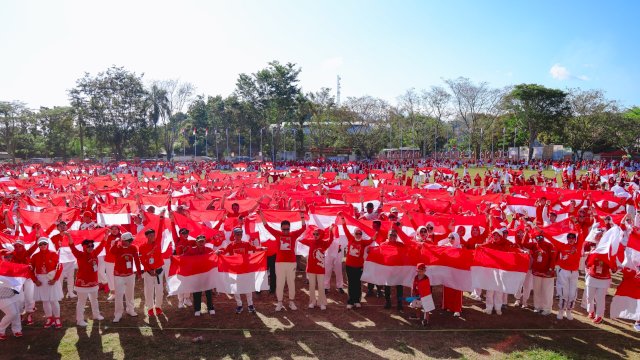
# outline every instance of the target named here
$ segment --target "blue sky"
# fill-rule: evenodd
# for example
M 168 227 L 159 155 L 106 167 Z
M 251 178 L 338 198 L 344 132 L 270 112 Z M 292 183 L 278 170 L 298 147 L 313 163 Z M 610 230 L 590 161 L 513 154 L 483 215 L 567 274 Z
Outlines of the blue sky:
M 18 1 L 0 0 L 0 42 L 2 49 L 0 72 L 0 101 L 22 100 L 32 107 L 68 104 L 67 92 L 85 72 L 95 73 L 115 64 L 144 75 L 145 80 L 177 78 L 195 84 L 199 94 L 228 95 L 233 91 L 238 74 L 256 72 L 272 60 L 297 63 L 302 69 L 301 85 L 305 91 L 314 91 L 324 87 L 336 88 L 336 74 L 342 76 L 342 97 L 372 95 L 392 102 L 409 88 L 423 89 L 442 84 L 442 78 L 467 77 L 476 82 L 485 81 L 495 87 L 521 83 L 537 83 L 556 88 L 603 89 L 608 96 L 627 106 L 640 105 L 640 28 L 637 24 L 640 1 L 470 1 L 166 1 Z

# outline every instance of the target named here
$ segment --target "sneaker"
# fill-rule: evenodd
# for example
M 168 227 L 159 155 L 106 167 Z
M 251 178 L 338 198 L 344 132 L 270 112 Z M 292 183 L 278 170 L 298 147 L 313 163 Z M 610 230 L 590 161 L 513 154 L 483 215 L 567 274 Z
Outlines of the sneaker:
M 498 315 L 502 315 L 502 311 L 499 309 L 497 310 L 496 311 L 497 316 Z
M 279 312 L 283 310 L 284 308 L 283 304 L 281 303 L 277 303 L 275 310 L 277 312 Z
M 484 312 L 489 315 L 493 314 L 492 313 L 492 309 L 485 309 Z
M 6 334 L 0 334 L 0 341 L 4 340 L 8 339 L 7 338 Z
M 539 309 L 534 309 L 533 311 L 534 313 L 538 313 L 542 311 Z
M 243 306 L 237 306 L 235 311 L 237 315 L 238 314 L 239 314 L 243 312 Z
M 256 313 L 256 309 L 255 309 L 254 305 L 249 305 L 248 308 L 249 313 Z
M 55 318 L 54 322 L 54 326 L 57 330 L 58 329 L 62 328 L 62 323 L 60 318 L 58 317 L 59 318 Z
M 320 308 L 320 310 L 324 311 L 325 309 L 326 311 L 326 306 L 325 305 L 321 305 Z
M 516 300 L 514 304 L 515 307 L 517 307 L 521 306 L 521 302 L 520 300 Z
M 97 321 L 101 321 L 105 319 L 102 315 L 98 315 L 98 316 L 93 318 L 93 320 Z
M 193 302 L 189 299 L 185 299 L 184 302 L 185 306 L 193 306 Z
M 387 301 L 384 306 L 384 309 L 390 309 L 391 307 L 391 302 L 389 301 Z
M 77 298 L 77 295 L 73 292 L 71 292 L 67 294 L 67 297 L 70 298 Z
M 424 318 L 421 322 L 422 326 L 426 326 L 424 327 L 428 326 L 429 323 L 428 320 L 424 320 Z
M 634 326 L 633 325 L 635 331 L 640 331 L 640 323 L 635 323 Z
M 157 308 L 154 308 L 156 316 L 164 315 L 163 314 L 163 312 L 161 308 L 155 307 Z
M 593 322 L 594 324 L 598 324 L 602 323 L 603 320 L 602 317 L 599 316 L 597 317 L 594 319 L 593 318 Z
M 19 338 L 23 337 L 23 333 L 19 331 L 20 332 L 15 332 L 14 335 L 15 338 Z
M 183 303 L 185 302 L 179 302 L 178 307 L 179 309 L 186 308 L 185 304 Z
M 211 309 L 213 310 L 209 310 L 209 315 L 215 315 L 215 310 Z
M 566 316 L 567 320 L 573 320 L 573 316 L 571 311 L 569 310 L 567 310 L 567 312 Z
M 345 307 L 350 310 L 351 309 L 353 308 L 353 305 L 349 304 Z
M 338 291 L 340 294 L 345 294 L 345 292 L 343 288 L 339 288 Z
M 107 298 L 107 301 L 113 301 L 115 298 L 115 294 L 111 293 L 110 292 Z
M 559 320 L 563 320 L 564 316 L 563 315 L 563 311 L 561 310 L 559 310 L 557 315 L 557 319 Z
M 201 312 L 199 311 L 195 311 L 194 315 L 195 317 L 199 317 L 201 314 Z
M 469 297 L 473 300 L 477 301 L 481 301 L 481 297 L 477 295 L 472 293 Z
M 310 309 L 311 309 L 315 308 L 315 304 L 311 303 L 308 305 L 309 310 Z
M 76 325 L 82 327 L 84 327 L 88 326 L 87 322 L 83 320 L 78 320 L 80 321 L 77 321 Z
M 294 302 L 292 301 L 290 301 L 289 304 L 289 308 L 292 310 L 297 310 L 297 308 Z
M 453 317 L 460 317 L 461 315 L 461 313 L 459 312 L 454 312 Z
M 355 308 L 361 308 L 361 303 L 356 303 L 354 304 Z
M 545 310 L 541 312 L 542 317 L 543 316 L 546 316 L 551 314 L 551 311 L 547 310 Z
M 28 313 L 27 316 L 26 321 L 26 325 L 33 325 L 34 321 L 33 320 L 33 315 L 32 313 Z
M 153 311 L 154 309 L 152 308 L 150 309 L 149 309 L 147 313 L 149 317 L 155 316 L 154 315 L 154 311 Z
M 44 328 L 50 328 L 54 323 L 54 318 L 52 317 L 48 317 L 50 318 L 47 318 L 44 324 Z
M 588 318 L 593 320 L 594 318 L 595 320 L 595 314 L 594 312 L 590 312 L 588 315 Z
M 136 317 L 139 315 L 134 311 L 130 312 L 127 312 L 128 315 L 132 317 Z
M 119 323 L 121 319 L 121 316 L 117 316 L 111 321 L 114 323 Z

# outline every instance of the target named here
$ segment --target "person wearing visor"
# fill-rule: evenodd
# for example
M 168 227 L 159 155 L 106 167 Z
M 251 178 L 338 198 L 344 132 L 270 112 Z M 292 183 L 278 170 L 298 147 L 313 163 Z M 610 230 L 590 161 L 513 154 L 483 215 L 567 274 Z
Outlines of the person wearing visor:
M 34 301 L 42 301 L 46 319 L 44 326 L 46 328 L 54 327 L 57 328 L 62 328 L 60 316 L 60 306 L 59 302 L 63 297 L 62 287 L 59 280 L 62 272 L 62 267 L 59 262 L 59 257 L 56 252 L 49 250 L 49 238 L 42 237 L 37 240 L 38 252 L 32 256 L 30 264 L 32 268 L 32 279 L 35 285 L 34 296 Z
M 133 235 L 129 232 L 124 232 L 117 244 L 107 244 L 107 251 L 113 255 L 115 260 L 114 270 L 115 288 L 115 309 L 113 322 L 118 323 L 121 319 L 125 306 L 122 306 L 126 303 L 126 313 L 134 318 L 139 315 L 135 312 L 134 297 L 135 279 L 140 277 L 141 267 L 138 252 L 138 248 L 132 244 L 133 240 Z M 137 272 L 134 276 L 134 265 Z
M 183 256 L 194 256 L 210 254 L 214 251 L 212 249 L 206 246 L 206 235 L 197 235 L 195 243 L 197 245 L 187 248 L 183 254 Z M 191 295 L 193 296 L 194 316 L 198 317 L 201 315 L 202 305 L 202 292 L 195 292 Z M 209 289 L 204 291 L 206 299 L 207 310 L 210 315 L 215 315 L 215 310 L 212 298 L 213 294 L 211 289 Z
M 98 256 L 104 247 L 108 237 L 108 232 L 105 236 L 105 239 L 96 248 L 93 240 L 86 239 L 81 242 L 82 251 L 77 249 L 71 236 L 67 231 L 63 234 L 68 240 L 68 244 L 71 251 L 76 259 L 78 268 L 75 285 L 75 288 L 78 295 L 76 309 L 76 322 L 78 326 L 83 327 L 87 326 L 84 316 L 84 309 L 88 298 L 91 305 L 93 320 L 104 320 L 99 311 L 98 298 L 98 271 L 99 267 L 98 262 Z

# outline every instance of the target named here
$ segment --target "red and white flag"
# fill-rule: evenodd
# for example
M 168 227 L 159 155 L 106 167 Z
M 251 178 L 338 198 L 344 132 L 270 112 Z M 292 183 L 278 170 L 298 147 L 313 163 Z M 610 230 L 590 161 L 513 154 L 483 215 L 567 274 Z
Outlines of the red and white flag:
M 526 214 L 527 217 L 536 217 L 536 208 L 535 203 L 538 199 L 528 197 L 512 196 L 507 196 L 506 201 L 507 206 L 505 212 L 508 214 Z
M 29 265 L 20 264 L 6 261 L 0 260 L 0 286 L 10 288 L 18 292 L 22 292 L 22 286 L 27 279 L 30 278 L 30 269 Z
M 466 249 L 450 247 L 425 246 L 422 250 L 418 261 L 425 263 L 426 267 L 426 273 L 430 279 L 431 285 L 444 285 L 451 288 L 463 291 L 472 291 L 471 270 L 471 266 L 473 262 L 474 252 Z
M 389 286 L 401 285 L 411 287 L 416 273 L 417 258 L 412 256 L 407 246 L 394 246 L 383 243 L 379 247 L 370 248 L 363 267 L 362 281 L 368 282 L 373 284 Z
M 640 266 L 640 234 L 632 231 L 629 237 L 626 248 L 624 250 L 624 260 L 622 263 L 622 267 L 634 269 L 638 269 Z
M 190 293 L 210 290 L 219 287 L 218 264 L 218 257 L 215 253 L 191 256 L 172 256 L 167 282 L 168 288 L 168 295 L 174 295 L 180 293 Z
M 97 223 L 102 226 L 120 225 L 129 224 L 131 223 L 131 213 L 130 208 L 128 204 L 115 204 L 111 205 L 97 205 Z
M 546 238 L 552 242 L 558 249 L 563 249 L 568 248 L 568 244 L 567 235 L 570 233 L 577 235 L 578 230 L 573 222 L 569 219 L 564 219 L 566 220 L 559 221 L 547 226 L 541 228 L 542 231 Z
M 266 252 L 261 251 L 251 254 L 222 255 L 218 257 L 218 270 L 219 282 L 218 291 L 228 294 L 245 294 L 269 289 L 267 274 Z
M 623 280 L 617 288 L 616 293 L 611 302 L 610 309 L 610 318 L 621 318 L 639 321 L 640 317 L 640 268 L 633 270 L 624 268 L 623 273 Z
M 472 287 L 485 290 L 498 291 L 510 294 L 515 294 L 523 285 L 526 274 L 529 268 L 529 255 L 522 253 L 506 252 L 482 247 L 475 250 L 471 273 Z

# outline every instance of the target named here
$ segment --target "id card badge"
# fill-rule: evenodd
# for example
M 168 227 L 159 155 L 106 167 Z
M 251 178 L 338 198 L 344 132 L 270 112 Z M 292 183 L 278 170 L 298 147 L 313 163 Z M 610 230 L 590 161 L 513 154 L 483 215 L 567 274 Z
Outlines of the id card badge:
M 96 272 L 98 271 L 98 267 L 97 264 L 94 263 L 92 267 L 93 267 L 93 271 Z
M 537 257 L 537 262 L 540 262 L 538 263 L 542 262 L 542 255 L 539 254 Z
M 149 260 L 149 264 L 152 265 L 154 264 L 155 259 L 154 258 L 150 258 Z
M 602 272 L 602 266 L 596 266 L 595 268 L 595 272 L 599 274 L 603 273 Z
M 127 261 L 126 264 L 126 268 L 128 269 L 132 269 L 132 265 L 131 261 Z

